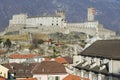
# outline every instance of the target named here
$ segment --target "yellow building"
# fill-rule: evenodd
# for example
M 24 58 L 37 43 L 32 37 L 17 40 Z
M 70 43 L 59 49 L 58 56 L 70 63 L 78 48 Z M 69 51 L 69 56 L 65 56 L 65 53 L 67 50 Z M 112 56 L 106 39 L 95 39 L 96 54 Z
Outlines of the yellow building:
M 8 78 L 8 70 L 10 70 L 4 67 L 5 66 L 0 65 L 0 76 L 5 77 L 3 78 Z

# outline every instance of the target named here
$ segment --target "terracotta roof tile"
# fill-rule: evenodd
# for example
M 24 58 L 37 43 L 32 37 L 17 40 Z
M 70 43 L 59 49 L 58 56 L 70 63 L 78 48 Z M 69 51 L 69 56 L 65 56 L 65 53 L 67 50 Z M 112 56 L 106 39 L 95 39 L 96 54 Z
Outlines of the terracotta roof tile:
M 40 63 L 37 64 L 39 65 L 36 65 L 36 66 L 32 72 L 34 74 L 61 74 L 61 73 L 65 74 L 66 72 L 64 65 L 61 64 L 55 61 L 44 61 Z
M 48 58 L 44 58 L 46 62 L 47 61 L 50 61 L 52 59 Z
M 46 62 L 47 61 L 55 61 L 62 64 L 69 63 L 66 59 L 67 58 L 51 58 L 53 59 L 49 58 L 44 58 Z
M 67 63 L 66 59 L 64 58 L 55 58 L 55 60 L 56 62 L 64 64 Z
M 0 80 L 6 80 L 6 78 L 5 78 L 1 76 L 0 75 Z
M 35 54 L 13 54 L 8 57 L 14 59 L 20 59 L 29 58 L 33 58 L 38 55 Z
M 71 57 L 67 56 L 66 57 L 62 57 L 70 64 L 74 63 L 73 62 L 73 59 Z
M 70 74 L 63 79 L 64 80 L 90 80 L 87 78 L 83 78 L 79 76 L 71 74 Z
M 7 79 L 1 78 L 0 79 L 1 80 L 5 80 Z
M 64 80 L 81 80 L 80 76 L 77 76 L 75 75 L 70 74 L 63 79 Z

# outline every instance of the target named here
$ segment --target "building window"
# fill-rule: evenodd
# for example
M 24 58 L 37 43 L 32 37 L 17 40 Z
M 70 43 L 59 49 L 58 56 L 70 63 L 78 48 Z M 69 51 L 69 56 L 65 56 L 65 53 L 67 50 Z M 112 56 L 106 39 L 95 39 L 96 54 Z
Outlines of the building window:
M 53 27 L 53 22 L 52 25 Z
M 26 27 L 22 27 L 25 29 L 26 29 Z
M 38 80 L 41 80 L 41 78 L 40 76 Z
M 53 80 L 53 77 L 48 77 L 48 80 Z
M 42 24 L 39 25 L 42 26 Z
M 4 76 L 6 79 L 6 74 L 4 72 Z
M 60 20 L 63 21 L 64 21 L 64 19 Z
M 55 80 L 60 80 L 60 78 L 61 77 L 57 76 L 56 75 Z

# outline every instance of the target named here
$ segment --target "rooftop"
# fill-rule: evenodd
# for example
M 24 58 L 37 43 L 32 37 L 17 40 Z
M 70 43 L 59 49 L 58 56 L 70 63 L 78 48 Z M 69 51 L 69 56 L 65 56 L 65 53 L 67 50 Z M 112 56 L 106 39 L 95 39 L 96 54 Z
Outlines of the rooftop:
M 87 48 L 82 52 L 81 53 L 80 55 L 86 56 L 97 57 L 106 58 L 111 59 L 120 60 L 120 52 L 119 54 L 120 50 L 120 40 L 99 40 L 95 42 L 93 44 Z
M 40 63 L 37 64 L 39 65 L 36 65 L 36 66 L 32 72 L 34 74 L 59 74 L 64 73 L 62 74 L 66 73 L 66 71 L 64 65 L 61 64 L 55 61 L 44 61 Z
M 33 76 L 31 72 L 34 67 L 36 64 L 37 63 L 29 63 L 31 64 L 25 63 L 19 63 L 21 64 L 17 63 L 9 63 L 11 64 L 7 63 L 9 64 L 3 64 L 3 66 L 9 69 L 9 73 L 14 74 L 16 78 L 24 78 L 29 77 L 27 78 L 31 77 L 30 78 Z
M 13 54 L 9 56 L 9 58 L 16 59 L 22 59 L 29 58 L 33 58 L 37 56 L 36 54 Z
M 1 76 L 0 75 L 0 80 L 7 80 L 7 79 Z
M 65 58 L 55 58 L 55 61 L 62 64 L 66 64 L 67 62 Z
M 63 79 L 64 80 L 81 80 L 80 76 L 77 76 L 75 75 L 70 74 Z
M 90 80 L 87 78 L 81 78 L 80 76 L 72 75 L 74 74 L 70 74 L 63 79 L 64 80 Z

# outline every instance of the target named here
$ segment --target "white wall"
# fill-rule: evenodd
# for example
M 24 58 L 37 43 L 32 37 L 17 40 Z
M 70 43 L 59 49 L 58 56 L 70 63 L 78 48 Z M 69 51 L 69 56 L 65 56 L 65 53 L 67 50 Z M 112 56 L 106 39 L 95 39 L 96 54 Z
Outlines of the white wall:
M 64 25 L 64 21 L 62 17 L 60 16 L 44 16 L 38 17 L 40 16 L 36 17 L 28 17 L 27 14 L 15 14 L 17 15 L 13 15 L 12 19 L 9 21 L 9 24 L 25 24 L 29 27 L 30 26 L 57 26 L 62 27 Z
M 73 64 L 75 65 L 81 62 L 82 62 L 82 57 L 80 56 L 75 55 L 77 56 L 73 56 Z
M 66 74 L 55 74 L 57 75 L 47 74 L 48 75 L 45 74 L 41 75 L 43 74 L 38 75 L 40 74 L 34 74 L 33 77 L 38 79 L 39 80 L 48 80 L 48 77 L 52 77 L 55 78 L 57 76 L 61 77 L 60 78 L 60 80 L 62 80 L 68 75 Z M 55 80 L 54 78 L 53 80 Z
M 3 78 L 8 78 L 8 69 L 4 67 L 1 65 L 0 66 L 0 76 L 5 77 Z
M 109 63 L 109 69 L 110 73 L 117 73 L 118 74 L 119 73 L 120 75 L 120 60 L 111 60 Z
M 63 23 L 62 22 L 62 17 L 56 17 L 58 16 L 54 17 L 49 17 L 45 16 L 47 17 L 37 17 L 33 18 L 35 17 L 31 18 L 27 18 L 26 24 L 29 26 L 29 25 L 36 26 L 57 26 L 61 27 Z
M 12 19 L 9 21 L 9 24 L 26 24 L 27 14 L 15 14 L 17 15 L 13 15 Z
M 26 61 L 26 59 L 9 59 L 9 63 L 21 63 Z

